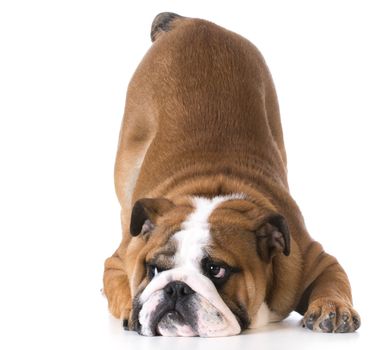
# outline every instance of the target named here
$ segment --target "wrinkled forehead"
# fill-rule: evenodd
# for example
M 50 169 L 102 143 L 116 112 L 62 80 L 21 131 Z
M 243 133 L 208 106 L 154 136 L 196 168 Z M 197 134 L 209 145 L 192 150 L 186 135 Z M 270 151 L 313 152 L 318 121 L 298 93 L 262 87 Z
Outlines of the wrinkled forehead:
M 220 256 L 224 259 L 227 255 L 225 251 L 219 251 L 220 248 L 227 246 L 227 239 L 232 238 L 235 240 L 240 231 L 251 230 L 255 224 L 260 211 L 255 205 L 245 200 L 245 196 L 240 194 L 215 197 L 210 199 L 202 197 L 191 197 L 191 207 L 182 218 L 178 217 L 175 225 L 173 225 L 171 234 L 168 234 L 160 249 L 152 252 L 148 259 L 154 264 L 166 269 L 185 266 L 186 267 L 198 268 L 203 258 L 208 254 L 214 257 Z M 231 254 L 229 254 L 227 263 L 231 264 L 235 263 L 232 259 Z M 183 220 L 178 223 L 178 218 Z

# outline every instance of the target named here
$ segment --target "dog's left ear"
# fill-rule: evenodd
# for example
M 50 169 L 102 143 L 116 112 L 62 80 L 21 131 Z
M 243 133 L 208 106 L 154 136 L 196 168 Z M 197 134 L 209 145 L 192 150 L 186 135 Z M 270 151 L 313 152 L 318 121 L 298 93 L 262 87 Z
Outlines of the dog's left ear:
M 130 232 L 132 236 L 137 236 L 140 234 L 144 235 L 152 231 L 154 228 L 157 221 L 158 217 L 162 216 L 166 212 L 175 207 L 175 204 L 169 200 L 165 198 L 144 198 L 137 200 L 133 207 L 131 215 Z
M 290 236 L 288 227 L 287 223 L 285 219 L 282 215 L 276 214 L 270 214 L 266 219 L 260 227 L 256 230 L 257 248 L 258 253 L 262 260 L 266 262 L 270 262 L 273 257 L 277 254 L 281 252 L 287 256 L 290 254 Z

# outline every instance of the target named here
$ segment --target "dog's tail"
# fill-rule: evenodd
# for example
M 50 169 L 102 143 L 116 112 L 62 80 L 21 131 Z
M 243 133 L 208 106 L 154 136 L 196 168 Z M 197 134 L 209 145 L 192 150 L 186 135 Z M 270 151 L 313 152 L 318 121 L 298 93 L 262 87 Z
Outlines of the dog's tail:
M 164 13 L 159 13 L 154 19 L 151 28 L 151 39 L 153 43 L 158 37 L 159 37 L 162 32 L 167 32 L 171 30 L 173 22 L 178 19 L 183 18 L 185 18 L 177 14 L 169 12 L 162 12 Z

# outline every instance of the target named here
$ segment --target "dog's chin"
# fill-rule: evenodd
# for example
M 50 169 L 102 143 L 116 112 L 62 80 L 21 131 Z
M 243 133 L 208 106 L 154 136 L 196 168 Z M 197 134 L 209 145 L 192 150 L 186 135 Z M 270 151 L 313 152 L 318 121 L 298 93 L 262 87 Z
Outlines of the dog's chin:
M 174 310 L 166 313 L 158 323 L 156 328 L 156 332 L 160 335 L 165 336 L 185 336 L 189 337 L 198 335 L 197 333 L 188 322 L 186 322 L 181 314 Z

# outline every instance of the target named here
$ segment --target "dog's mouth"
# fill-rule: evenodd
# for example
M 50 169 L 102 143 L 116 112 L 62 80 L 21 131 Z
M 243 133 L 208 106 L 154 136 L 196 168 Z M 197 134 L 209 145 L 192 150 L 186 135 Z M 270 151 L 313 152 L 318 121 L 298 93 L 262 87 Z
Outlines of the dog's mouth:
M 156 335 L 169 336 L 194 336 L 198 335 L 191 324 L 186 319 L 180 312 L 174 309 L 166 312 L 156 325 L 155 330 Z
M 186 324 L 186 323 L 183 317 L 179 312 L 175 310 L 171 310 L 164 314 L 164 315 L 158 323 L 156 327 L 159 331 L 160 334 L 160 328 L 169 328 L 174 324 Z
M 196 312 L 191 312 L 186 306 L 181 303 L 177 303 L 169 302 L 165 299 L 156 309 L 155 314 L 151 320 L 150 330 L 153 335 L 172 336 L 194 336 L 198 335 L 197 330 L 197 317 Z

